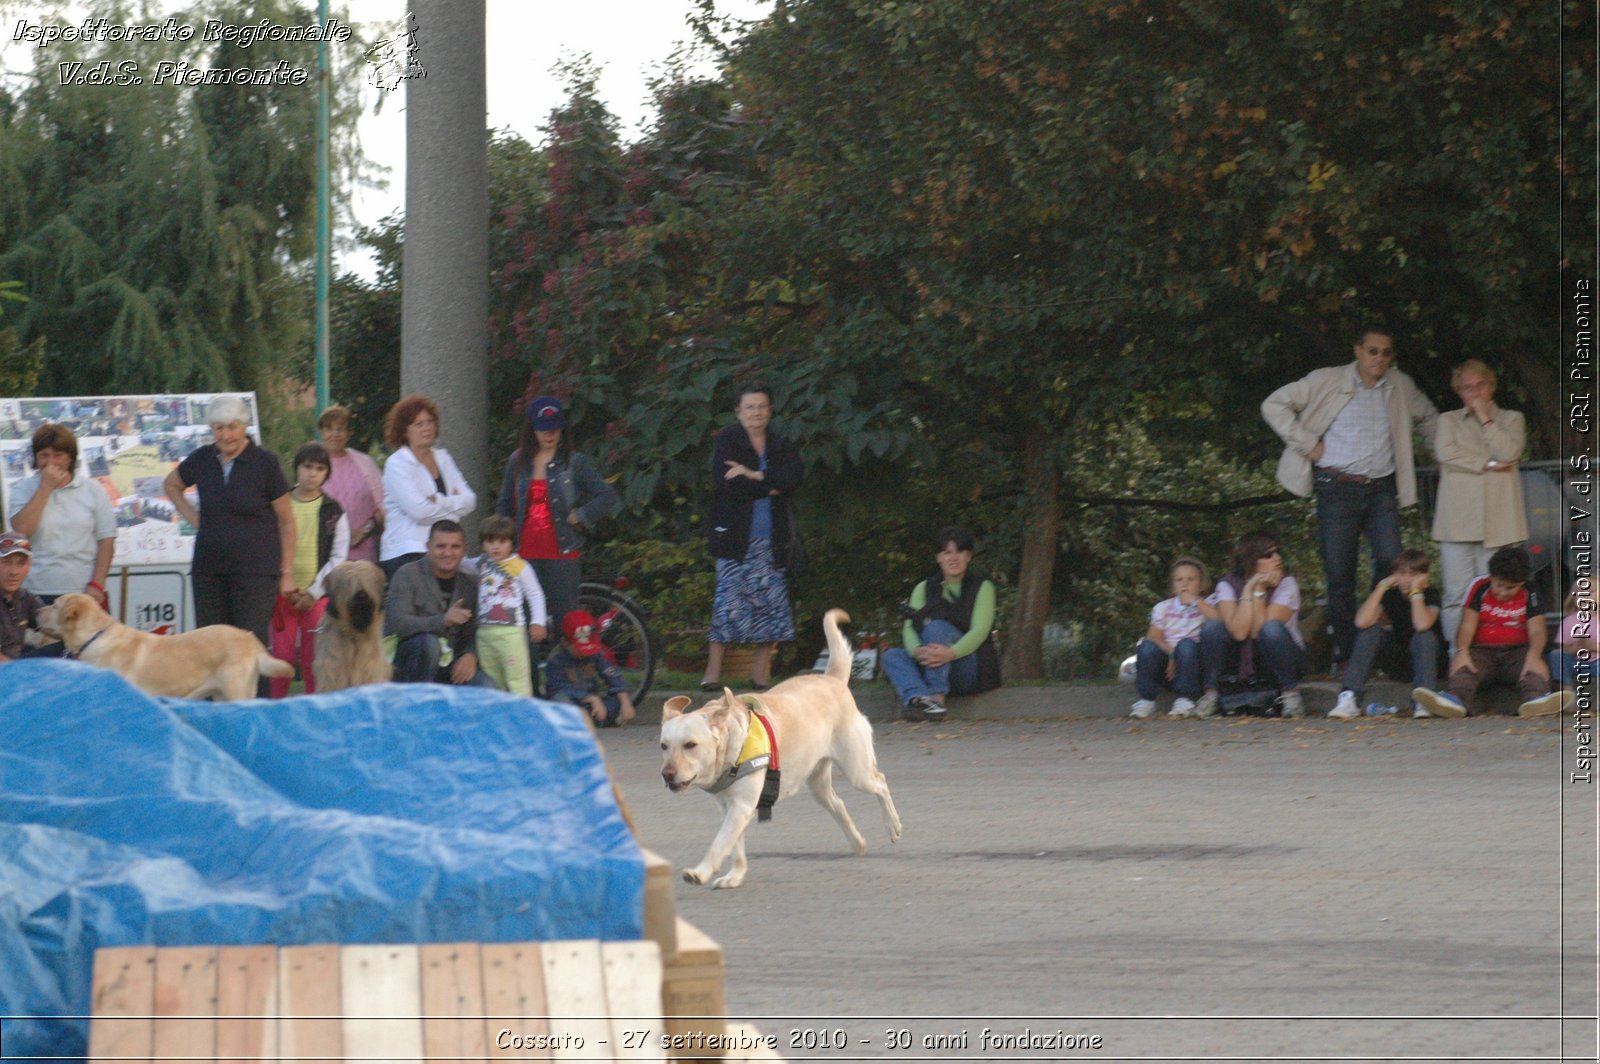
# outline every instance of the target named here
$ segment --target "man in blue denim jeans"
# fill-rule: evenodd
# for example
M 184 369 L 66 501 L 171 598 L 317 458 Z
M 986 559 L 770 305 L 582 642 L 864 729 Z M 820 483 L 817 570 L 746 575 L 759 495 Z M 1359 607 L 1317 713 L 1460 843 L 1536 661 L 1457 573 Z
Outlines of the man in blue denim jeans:
M 1388 573 L 1402 546 L 1398 510 L 1417 502 L 1412 431 L 1417 428 L 1431 450 L 1438 412 L 1407 374 L 1392 368 L 1395 352 L 1393 336 L 1387 329 L 1374 325 L 1363 328 L 1355 344 L 1353 364 L 1319 369 L 1273 392 L 1262 404 L 1263 419 L 1287 443 L 1276 474 L 1285 489 L 1302 498 L 1315 492 L 1321 553 L 1336 660 L 1349 660 L 1354 640 L 1355 590 L 1361 536 L 1366 535 L 1373 554 L 1373 581 Z

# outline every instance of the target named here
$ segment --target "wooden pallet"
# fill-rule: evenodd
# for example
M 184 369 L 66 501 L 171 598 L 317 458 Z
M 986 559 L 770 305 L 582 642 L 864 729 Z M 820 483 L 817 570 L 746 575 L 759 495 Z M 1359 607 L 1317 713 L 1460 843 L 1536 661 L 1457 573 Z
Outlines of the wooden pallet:
M 194 1059 L 245 1062 L 355 1059 L 378 1061 L 618 1060 L 713 1059 L 724 1055 L 706 1047 L 713 1037 L 754 1029 L 726 1025 L 723 952 L 712 939 L 675 915 L 671 864 L 647 852 L 645 940 L 625 942 L 572 941 L 496 944 L 371 945 L 130 947 L 98 950 L 93 965 L 90 1061 Z M 781 1059 L 761 1052 L 723 1061 Z

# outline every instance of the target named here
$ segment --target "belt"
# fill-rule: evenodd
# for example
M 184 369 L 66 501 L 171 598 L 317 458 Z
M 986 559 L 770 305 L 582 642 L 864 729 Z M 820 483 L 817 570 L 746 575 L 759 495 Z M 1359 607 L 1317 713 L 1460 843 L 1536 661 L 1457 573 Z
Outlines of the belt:
M 1317 466 L 1313 468 L 1317 474 L 1332 476 L 1337 482 L 1348 483 L 1362 486 L 1381 483 L 1394 479 L 1394 473 L 1379 477 L 1370 477 L 1349 473 L 1334 467 Z

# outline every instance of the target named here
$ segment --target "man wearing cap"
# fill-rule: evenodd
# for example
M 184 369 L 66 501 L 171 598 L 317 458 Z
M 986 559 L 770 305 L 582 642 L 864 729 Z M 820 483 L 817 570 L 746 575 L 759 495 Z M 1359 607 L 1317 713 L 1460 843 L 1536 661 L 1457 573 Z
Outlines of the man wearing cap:
M 45 606 L 36 594 L 22 589 L 32 566 L 32 547 L 28 538 L 16 532 L 0 534 L 0 664 L 34 654 L 34 648 L 27 647 L 25 641 L 28 631 L 36 629 L 38 612 Z
M 1276 471 L 1279 484 L 1296 496 L 1316 496 L 1319 539 L 1336 660 L 1348 661 L 1354 640 L 1355 594 L 1361 535 L 1366 534 L 1372 549 L 1374 581 L 1389 573 L 1402 547 L 1398 510 L 1417 502 L 1412 435 L 1414 425 L 1431 448 L 1439 413 L 1408 375 L 1391 368 L 1395 358 L 1394 336 L 1385 328 L 1369 324 L 1358 333 L 1352 364 L 1320 369 L 1271 393 L 1261 406 L 1265 421 L 1287 444 Z
M 466 546 L 463 527 L 455 520 L 440 519 L 431 526 L 423 558 L 401 565 L 389 582 L 385 597 L 385 634 L 397 637 L 393 679 L 397 682 L 429 682 L 494 687 L 478 665 L 476 649 L 477 578 L 460 567 Z
M 547 697 L 557 701 L 565 701 L 582 707 L 598 727 L 610 727 L 631 720 L 636 713 L 624 677 L 616 665 L 605 658 L 596 620 L 588 611 L 574 610 L 567 614 L 562 626 L 563 639 L 561 645 L 548 659 L 546 667 Z

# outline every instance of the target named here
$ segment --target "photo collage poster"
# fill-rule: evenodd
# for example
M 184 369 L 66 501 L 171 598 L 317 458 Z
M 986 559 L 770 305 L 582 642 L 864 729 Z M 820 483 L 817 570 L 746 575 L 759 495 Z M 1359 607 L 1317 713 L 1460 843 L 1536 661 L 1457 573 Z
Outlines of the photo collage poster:
M 8 516 L 13 489 L 32 473 L 32 435 L 47 422 L 64 425 L 76 435 L 79 451 L 78 468 L 100 484 L 112 501 L 117 523 L 117 543 L 113 566 L 185 564 L 191 560 L 195 529 L 179 516 L 164 492 L 164 478 L 185 456 L 213 440 L 204 412 L 217 394 L 236 395 L 250 410 L 249 435 L 259 445 L 259 415 L 254 393 L 184 394 L 0 399 L 0 484 Z

